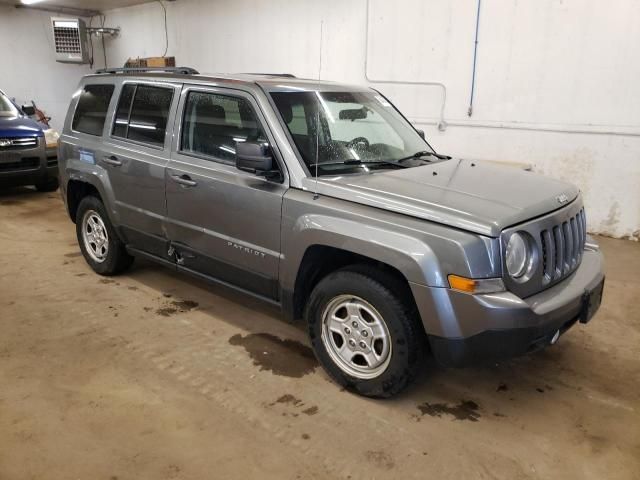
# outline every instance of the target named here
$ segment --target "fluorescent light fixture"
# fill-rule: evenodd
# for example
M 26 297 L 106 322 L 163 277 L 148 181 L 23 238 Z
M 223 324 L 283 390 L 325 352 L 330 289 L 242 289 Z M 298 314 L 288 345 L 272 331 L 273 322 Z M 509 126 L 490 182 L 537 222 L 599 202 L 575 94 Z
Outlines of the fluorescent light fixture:
M 21 0 L 21 3 L 25 5 L 31 5 L 40 2 L 44 0 Z

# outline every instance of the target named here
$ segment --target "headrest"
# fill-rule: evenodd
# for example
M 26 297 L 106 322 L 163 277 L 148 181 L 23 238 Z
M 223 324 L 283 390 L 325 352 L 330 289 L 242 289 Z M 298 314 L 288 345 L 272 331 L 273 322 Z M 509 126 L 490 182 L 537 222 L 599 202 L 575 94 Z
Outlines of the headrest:
M 292 122 L 293 116 L 292 108 L 291 104 L 287 103 L 284 103 L 278 107 L 284 120 L 286 124 L 288 124 Z
M 226 111 L 222 106 L 209 103 L 206 103 L 199 105 L 197 114 L 201 117 L 208 117 L 222 120 L 226 120 Z

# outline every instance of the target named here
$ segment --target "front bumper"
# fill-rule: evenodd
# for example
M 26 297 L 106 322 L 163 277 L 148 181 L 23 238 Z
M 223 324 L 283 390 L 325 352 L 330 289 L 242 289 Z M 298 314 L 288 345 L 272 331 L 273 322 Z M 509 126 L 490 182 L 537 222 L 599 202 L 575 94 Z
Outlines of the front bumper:
M 600 250 L 585 250 L 580 267 L 562 282 L 535 295 L 522 299 L 509 292 L 481 295 L 472 295 L 443 288 L 431 288 L 415 284 L 411 285 L 435 358 L 445 366 L 461 366 L 520 355 L 544 347 L 550 343 L 556 332 L 562 333 L 575 324 L 585 313 L 585 292 L 594 292 L 590 313 L 597 311 L 604 277 L 604 262 Z
M 46 148 L 43 137 L 39 137 L 37 145 L 31 148 L 24 148 L 0 151 L 0 186 L 4 187 L 9 186 L 18 186 L 45 183 L 50 179 L 58 177 L 58 171 L 57 148 Z

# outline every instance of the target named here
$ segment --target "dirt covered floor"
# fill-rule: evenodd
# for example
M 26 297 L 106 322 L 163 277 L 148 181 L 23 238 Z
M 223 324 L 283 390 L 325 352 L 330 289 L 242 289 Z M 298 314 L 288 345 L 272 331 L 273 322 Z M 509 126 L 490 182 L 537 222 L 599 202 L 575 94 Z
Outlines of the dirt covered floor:
M 446 370 L 428 362 L 414 387 L 394 400 L 372 401 L 341 391 L 316 364 L 301 326 L 284 323 L 276 310 L 257 301 L 141 261 L 126 275 L 107 279 L 93 274 L 80 254 L 74 232 L 58 194 L 40 194 L 24 188 L 0 193 L 0 480 L 37 479 L 173 479 L 288 478 L 573 479 L 640 479 L 640 243 L 599 238 L 607 260 L 607 281 L 602 309 L 588 326 L 575 326 L 552 349 L 500 364 L 461 370 Z

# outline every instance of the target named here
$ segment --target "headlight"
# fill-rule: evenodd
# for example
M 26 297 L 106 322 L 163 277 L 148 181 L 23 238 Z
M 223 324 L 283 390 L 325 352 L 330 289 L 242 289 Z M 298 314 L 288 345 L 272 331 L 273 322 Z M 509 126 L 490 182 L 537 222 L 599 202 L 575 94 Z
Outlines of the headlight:
M 531 254 L 531 249 L 526 237 L 522 234 L 518 233 L 513 233 L 508 242 L 506 249 L 505 259 L 507 270 L 510 276 L 516 279 L 522 277 L 527 271 L 530 264 Z
M 56 148 L 58 144 L 59 137 L 59 133 L 55 130 L 50 128 L 51 129 L 44 130 L 44 133 L 46 145 L 47 148 Z

